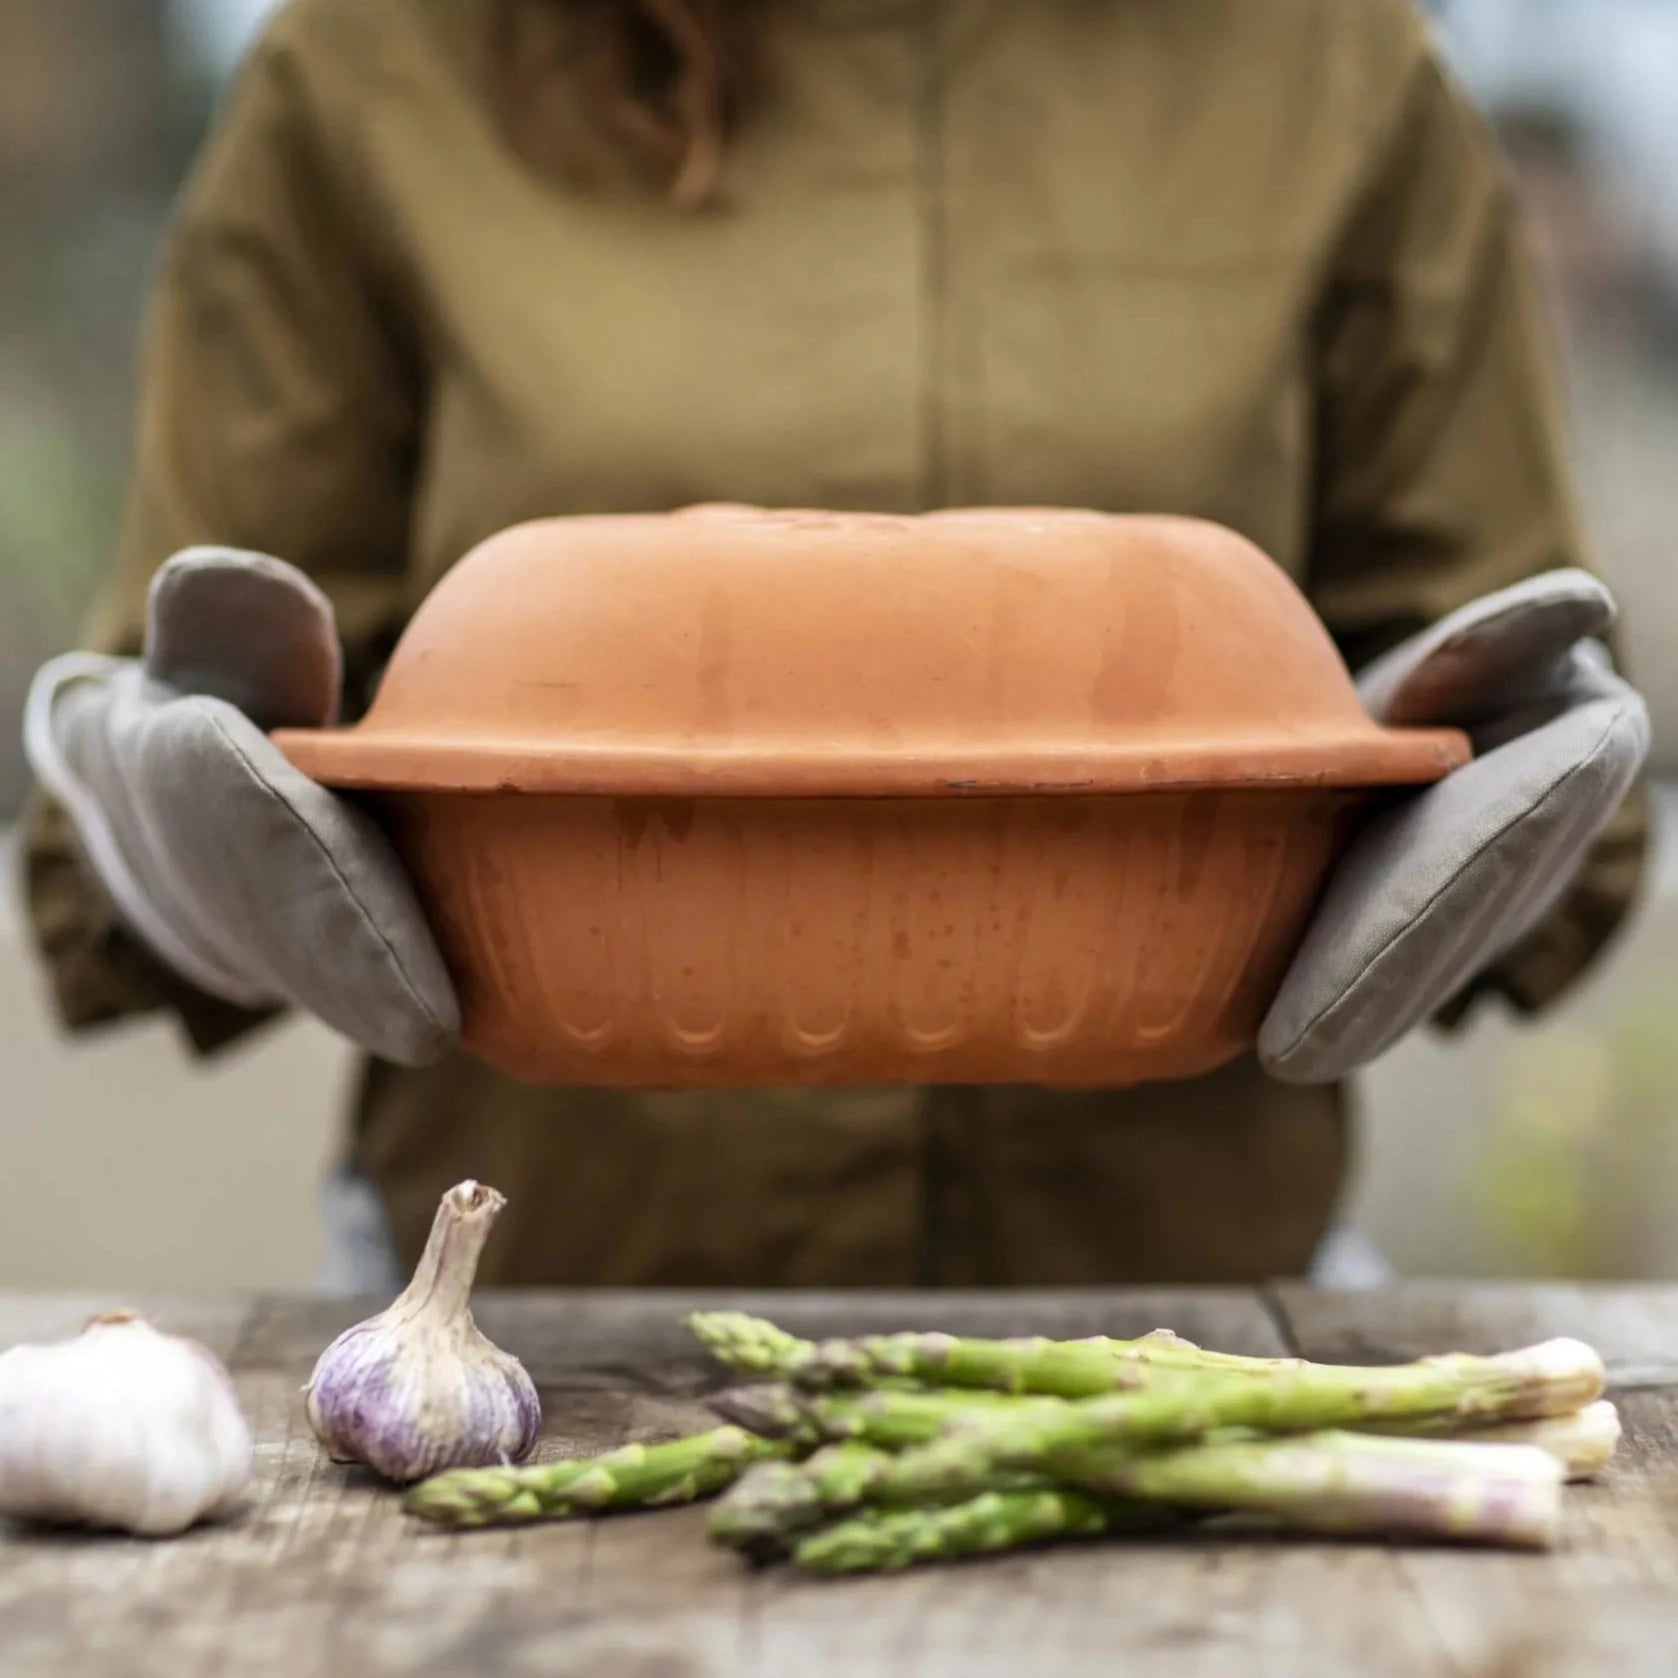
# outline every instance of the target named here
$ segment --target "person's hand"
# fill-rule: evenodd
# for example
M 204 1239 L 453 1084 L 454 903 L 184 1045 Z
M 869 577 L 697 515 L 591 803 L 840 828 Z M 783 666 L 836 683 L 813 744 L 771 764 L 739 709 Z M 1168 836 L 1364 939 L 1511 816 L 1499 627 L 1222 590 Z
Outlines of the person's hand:
M 456 995 L 409 884 L 387 841 L 365 813 L 296 772 L 265 737 L 270 727 L 326 727 L 337 715 L 342 657 L 330 603 L 300 571 L 264 556 L 207 548 L 182 552 L 161 569 L 151 589 L 144 657 L 132 661 L 71 653 L 44 666 L 32 685 L 25 717 L 25 747 L 41 784 L 66 809 L 86 859 L 133 932 L 178 973 L 208 993 L 244 1007 L 295 1004 L 382 1059 L 416 1065 L 438 1057 L 459 1029 Z
M 1359 692 L 1374 718 L 1395 725 L 1458 725 L 1471 736 L 1477 756 L 1444 781 L 1376 816 L 1339 863 L 1260 1032 L 1261 1063 L 1278 1079 L 1299 1083 L 1332 1082 L 1374 1058 L 1450 1000 L 1530 931 L 1568 888 L 1593 841 L 1628 793 L 1648 752 L 1649 726 L 1643 701 L 1614 673 L 1599 639 L 1615 616 L 1612 596 L 1588 573 L 1552 572 L 1469 605 L 1396 649 L 1360 675 Z

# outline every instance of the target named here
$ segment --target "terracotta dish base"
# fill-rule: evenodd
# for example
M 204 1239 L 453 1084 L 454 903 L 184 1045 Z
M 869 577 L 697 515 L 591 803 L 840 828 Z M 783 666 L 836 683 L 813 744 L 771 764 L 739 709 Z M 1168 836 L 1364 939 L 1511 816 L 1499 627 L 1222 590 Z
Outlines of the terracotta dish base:
M 1233 791 L 1099 798 L 837 801 L 401 795 L 380 799 L 461 988 L 465 1047 L 508 1075 L 531 1083 L 653 1088 L 992 1082 L 1110 1087 L 1205 1073 L 1249 1047 L 1319 891 L 1329 861 L 1367 794 Z

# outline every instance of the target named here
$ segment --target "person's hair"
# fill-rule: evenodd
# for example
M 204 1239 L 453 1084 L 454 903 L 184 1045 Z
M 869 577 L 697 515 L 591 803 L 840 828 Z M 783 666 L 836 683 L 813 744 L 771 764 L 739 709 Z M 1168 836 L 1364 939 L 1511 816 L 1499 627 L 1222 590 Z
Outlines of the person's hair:
M 762 5 L 759 0 L 489 0 L 486 60 L 491 101 L 512 145 L 535 167 L 570 178 L 596 179 L 615 157 L 628 161 L 683 206 L 699 205 L 712 197 L 718 185 L 724 145 L 755 89 Z

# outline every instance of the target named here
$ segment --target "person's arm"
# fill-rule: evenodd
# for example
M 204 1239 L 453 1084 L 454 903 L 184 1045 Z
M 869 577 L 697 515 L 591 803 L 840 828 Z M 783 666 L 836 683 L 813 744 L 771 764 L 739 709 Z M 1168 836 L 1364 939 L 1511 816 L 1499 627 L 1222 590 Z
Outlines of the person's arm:
M 1361 191 L 1335 256 L 1314 331 L 1318 400 L 1316 534 L 1308 583 L 1314 602 L 1354 669 L 1471 601 L 1541 572 L 1590 564 L 1571 490 L 1547 322 L 1523 245 L 1509 181 L 1489 127 L 1452 83 L 1408 0 L 1382 0 L 1373 7 L 1385 36 L 1373 56 L 1384 95 L 1370 102 L 1379 124 Z M 1646 838 L 1646 804 L 1639 787 L 1599 838 L 1567 895 L 1544 920 L 1443 1012 L 1446 1023 L 1461 1017 L 1476 997 L 1494 991 L 1525 1012 L 1537 1009 L 1567 989 L 1622 922 L 1641 882 Z
M 148 585 L 161 562 L 183 548 L 209 542 L 273 554 L 306 570 L 332 600 L 345 646 L 345 706 L 357 711 L 405 612 L 404 580 L 420 396 L 414 356 L 401 328 L 397 278 L 376 242 L 377 217 L 358 176 L 357 137 L 344 131 L 354 64 L 335 62 L 332 42 L 309 39 L 311 7 L 295 5 L 282 12 L 244 68 L 179 207 L 147 318 L 132 479 L 117 563 L 92 615 L 85 641 L 97 650 L 129 656 L 139 651 Z M 59 1015 L 73 1029 L 158 1010 L 174 1013 L 197 1048 L 206 1052 L 238 1036 L 262 1018 L 199 992 L 173 973 L 128 931 L 80 857 L 63 811 L 37 793 L 25 826 L 25 880 L 31 919 Z

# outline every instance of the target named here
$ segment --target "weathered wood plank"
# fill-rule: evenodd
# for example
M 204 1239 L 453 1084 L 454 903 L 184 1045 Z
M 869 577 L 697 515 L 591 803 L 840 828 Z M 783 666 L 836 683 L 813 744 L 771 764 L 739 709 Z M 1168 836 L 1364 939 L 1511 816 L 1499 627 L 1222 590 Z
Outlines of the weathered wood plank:
M 1015 1678 L 1022 1673 L 1126 1674 L 1126 1678 L 1316 1678 L 1320 1675 L 1407 1678 L 1451 1672 L 1427 1627 L 1416 1622 L 1393 1587 L 1389 1558 L 1381 1549 L 1226 1538 L 1177 1543 L 1139 1542 L 1070 1548 L 887 1579 L 820 1584 L 780 1581 L 765 1600 L 756 1673 L 876 1673 L 901 1678 L 960 1673 L 961 1678 Z
M 223 1359 L 231 1357 L 251 1310 L 251 1301 L 243 1297 L 124 1294 L 120 1292 L 41 1294 L 0 1290 L 0 1351 L 19 1343 L 48 1341 L 74 1335 L 96 1314 L 120 1309 L 138 1312 L 165 1330 L 199 1339 Z
M 0 1671 L 8 1678 L 210 1677 L 523 1678 L 546 1672 L 604 1678 L 894 1678 L 1017 1678 L 1029 1672 L 1150 1678 L 1551 1678 L 1668 1673 L 1678 1618 L 1678 1390 L 1627 1394 L 1627 1460 L 1606 1485 L 1570 1493 L 1570 1542 L 1554 1557 L 1524 1557 L 1222 1536 L 1061 1549 L 886 1579 L 824 1582 L 753 1572 L 704 1543 L 702 1510 L 449 1536 L 409 1522 L 387 1491 L 323 1461 L 302 1421 L 297 1388 L 322 1343 L 364 1307 L 265 1300 L 233 1334 L 243 1307 L 214 1312 L 260 1445 L 253 1501 L 238 1522 L 163 1545 L 105 1538 L 0 1535 Z M 492 1295 L 479 1314 L 487 1329 L 529 1358 L 544 1382 L 547 1458 L 680 1433 L 707 1420 L 694 1395 L 713 1379 L 679 1329 L 687 1295 Z M 1404 1289 L 1396 1296 L 1282 1294 L 1279 1314 L 1312 1356 L 1405 1357 L 1455 1344 L 1487 1347 L 1578 1331 L 1625 1357 L 1669 1358 L 1678 1291 Z M 1274 1321 L 1249 1295 L 1187 1292 L 1149 1294 L 734 1297 L 809 1333 L 932 1325 L 974 1332 L 1137 1333 L 1163 1323 L 1214 1346 L 1279 1351 Z M 79 1323 L 87 1302 L 0 1300 L 0 1339 L 65 1331 Z M 189 1326 L 162 1301 L 154 1309 L 171 1326 Z
M 0 1539 L 0 1669 L 10 1678 L 73 1673 L 79 1678 L 123 1678 L 168 1671 L 172 1678 L 217 1674 L 425 1675 L 519 1670 L 512 1664 L 481 1664 L 461 1653 L 495 1637 L 504 1611 L 520 1601 L 552 1622 L 566 1613 L 593 1541 L 588 1526 L 554 1524 L 518 1533 L 440 1534 L 406 1518 L 391 1494 L 365 1477 L 327 1464 L 303 1424 L 292 1379 L 268 1372 L 238 1376 L 240 1394 L 259 1440 L 256 1481 L 249 1507 L 237 1521 L 162 1544 L 107 1537 L 46 1538 L 36 1534 Z M 604 1419 L 587 1434 L 589 1449 L 614 1442 L 621 1429 Z
M 1284 1325 L 1302 1354 L 1323 1361 L 1392 1362 L 1448 1350 L 1488 1352 L 1512 1348 L 1555 1336 L 1574 1336 L 1599 1349 L 1618 1388 L 1678 1385 L 1678 1289 L 1656 1284 L 1604 1285 L 1416 1282 L 1375 1293 L 1338 1293 L 1291 1285 L 1278 1286 L 1273 1295 Z
M 0 1541 L 0 1640 L 7 1677 L 73 1671 L 103 1678 L 143 1671 L 426 1675 L 571 1670 L 640 1677 L 752 1671 L 759 1642 L 779 1666 L 789 1619 L 759 1627 L 758 1609 L 776 1587 L 705 1544 L 700 1511 L 453 1537 L 408 1523 L 386 1492 L 323 1461 L 302 1423 L 297 1388 L 322 1344 L 369 1308 L 363 1303 L 268 1299 L 229 1315 L 217 1348 L 229 1352 L 258 1438 L 258 1478 L 250 1509 L 237 1524 L 165 1545 L 33 1536 Z M 719 1379 L 680 1325 L 686 1311 L 715 1297 L 592 1294 L 486 1296 L 477 1313 L 486 1330 L 524 1355 L 545 1388 L 544 1458 L 600 1451 L 628 1438 L 670 1437 L 709 1422 L 692 1395 Z M 1140 1333 L 1163 1322 L 1219 1347 L 1277 1351 L 1274 1327 L 1252 1296 L 1237 1291 L 1123 1296 L 731 1296 L 726 1303 L 770 1312 L 793 1328 L 816 1334 L 937 1325 L 977 1333 Z M 4 1319 L 35 1334 L 73 1329 L 90 1302 L 15 1304 Z M 828 1642 L 834 1670 L 891 1635 L 887 1617 Z M 833 1588 L 802 1582 L 791 1593 L 827 1614 Z M 182 1307 L 154 1310 L 170 1326 L 203 1326 Z M 892 1595 L 913 1622 L 918 1583 Z M 994 1591 L 971 1569 L 963 1590 Z M 135 1628 L 147 1627 L 144 1653 L 135 1646 Z
M 1162 1325 L 1218 1349 L 1265 1354 L 1285 1349 L 1270 1314 L 1249 1290 L 1188 1288 L 1126 1291 L 1025 1291 L 1015 1294 L 961 1292 L 721 1293 L 609 1290 L 489 1292 L 474 1298 L 474 1314 L 486 1333 L 520 1357 L 539 1384 L 553 1388 L 640 1388 L 677 1393 L 704 1392 L 722 1377 L 682 1325 L 692 1309 L 734 1308 L 766 1314 L 794 1332 L 814 1336 L 938 1328 L 965 1334 L 1138 1335 Z M 234 1355 L 239 1367 L 306 1370 L 331 1337 L 377 1307 L 374 1301 L 258 1299 Z
M 1473 1672 L 1499 1658 L 1523 1678 L 1587 1678 L 1598 1673 L 1665 1675 L 1672 1670 L 1672 1639 L 1678 1628 L 1678 1492 L 1678 1291 L 1667 1287 L 1416 1283 L 1377 1294 L 1333 1294 L 1290 1286 L 1276 1291 L 1284 1323 L 1302 1354 L 1322 1360 L 1393 1361 L 1453 1349 L 1493 1352 L 1557 1335 L 1573 1335 L 1595 1345 L 1607 1360 L 1627 1434 L 1619 1459 L 1601 1484 L 1569 1491 L 1567 1542 L 1555 1555 L 1541 1558 L 1394 1549 L 1391 1568 L 1457 1669 Z
M 1556 1553 L 1540 1558 L 1395 1548 L 1391 1566 L 1413 1601 L 1414 1613 L 1430 1627 L 1457 1669 L 1477 1673 L 1502 1656 L 1522 1678 L 1665 1677 L 1673 1671 L 1673 1642 L 1678 1623 L 1672 1582 L 1678 1573 L 1673 1511 L 1678 1482 L 1670 1447 L 1652 1454 L 1649 1443 L 1651 1412 L 1659 1411 L 1659 1427 L 1670 1435 L 1671 1413 L 1666 1400 L 1637 1393 L 1626 1406 L 1631 1433 L 1625 1456 L 1601 1485 L 1569 1490 L 1566 1540 Z

